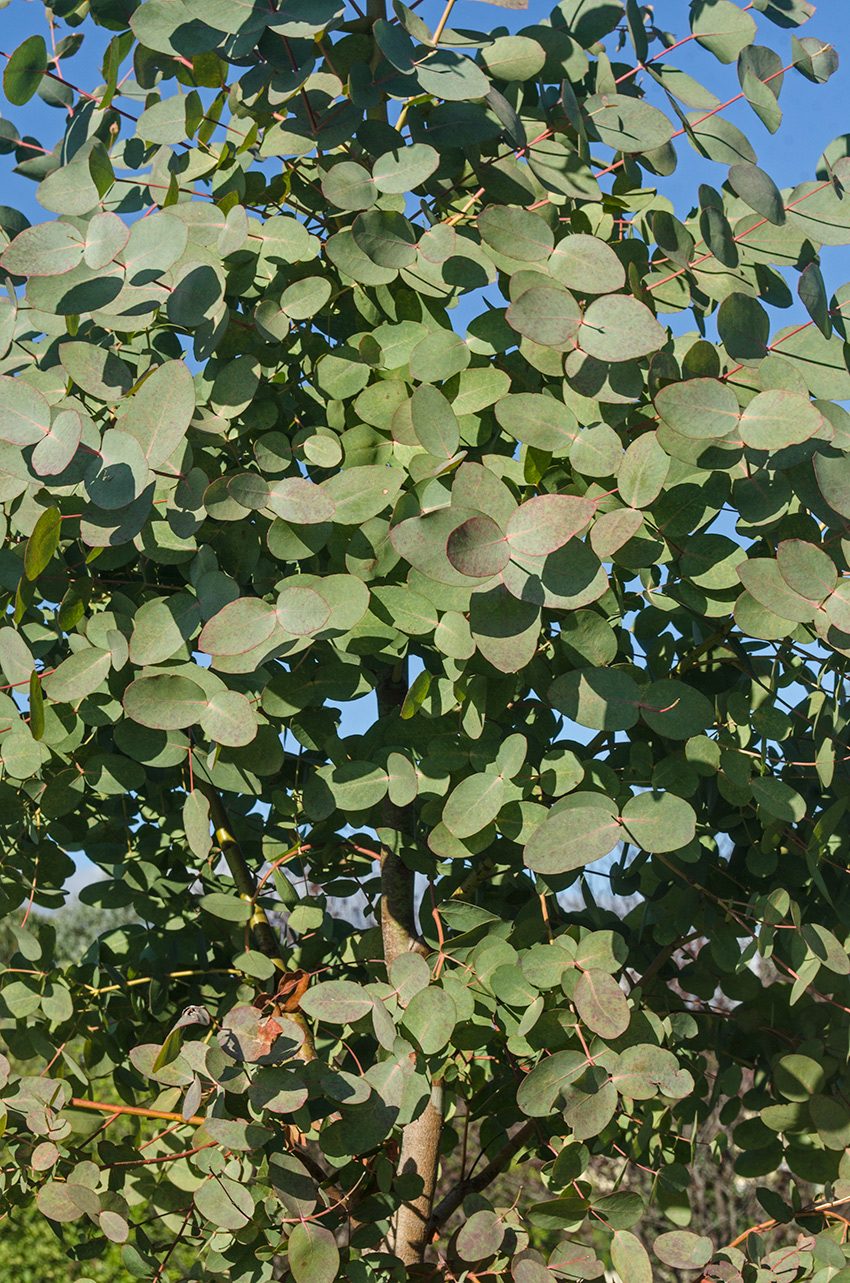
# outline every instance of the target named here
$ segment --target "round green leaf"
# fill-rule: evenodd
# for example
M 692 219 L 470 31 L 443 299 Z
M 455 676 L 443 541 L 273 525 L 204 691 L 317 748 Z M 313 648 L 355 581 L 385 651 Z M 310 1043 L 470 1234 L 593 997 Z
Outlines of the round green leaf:
M 833 510 L 842 516 L 850 517 L 850 453 L 817 453 L 814 460 L 814 471 L 820 493 Z
M 44 38 L 39 34 L 31 36 L 15 49 L 7 61 L 3 76 L 3 86 L 6 97 L 10 103 L 19 106 L 25 105 L 37 91 L 48 66 L 48 57 Z
M 287 1260 L 292 1274 L 297 1283 L 332 1283 L 337 1276 L 340 1264 L 340 1255 L 333 1234 L 323 1226 L 313 1221 L 304 1221 L 295 1225 L 289 1238 Z
M 850 582 L 842 580 L 824 603 L 824 609 L 831 623 L 837 628 L 846 633 L 850 632 Z
M 766 610 L 782 619 L 798 622 L 811 622 L 816 614 L 812 601 L 791 590 L 781 575 L 777 563 L 770 559 L 760 558 L 745 561 L 737 567 L 737 574 L 750 595 Z
M 7 246 L 0 258 L 0 263 L 6 271 L 19 276 L 55 276 L 70 270 L 79 264 L 83 256 L 84 241 L 76 228 L 60 220 L 26 228 Z
M 305 478 L 295 477 L 279 481 L 269 486 L 267 507 L 277 516 L 296 525 L 318 524 L 333 518 L 335 511 L 335 504 L 329 493 L 317 484 Z
M 56 508 L 47 508 L 38 519 L 26 544 L 24 556 L 24 568 L 27 579 L 33 581 L 47 568 L 58 548 L 61 526 L 61 516 Z
M 182 810 L 183 826 L 190 849 L 199 859 L 204 860 L 210 852 L 212 841 L 210 830 L 210 813 L 209 800 L 197 789 L 186 794 Z
M 370 261 L 381 267 L 398 269 L 414 262 L 417 254 L 417 232 L 408 220 L 399 212 L 384 210 L 368 210 L 358 215 L 352 227 L 352 232 L 356 245 Z
M 611 1075 L 618 1092 L 631 1100 L 649 1100 L 660 1094 L 678 1099 L 688 1095 L 694 1085 L 689 1072 L 680 1069 L 674 1054 L 667 1049 L 647 1044 L 638 1044 L 629 1047 L 620 1055 Z
M 698 43 L 711 52 L 723 63 L 734 62 L 743 48 L 754 43 L 757 33 L 756 25 L 751 16 L 730 0 L 697 0 L 690 13 L 691 30 Z
M 498 814 L 504 800 L 505 789 L 503 776 L 496 774 L 481 773 L 469 776 L 458 784 L 449 796 L 443 809 L 442 820 L 449 832 L 459 839 L 471 836 L 485 828 Z
M 53 672 L 45 676 L 43 684 L 45 692 L 52 702 L 78 703 L 99 688 L 105 680 L 110 668 L 112 658 L 110 652 L 90 647 L 78 651 L 61 662 Z
M 200 615 L 197 600 L 185 593 L 179 593 L 163 599 L 155 598 L 143 604 L 135 616 L 134 627 L 130 642 L 130 659 L 134 664 L 143 665 L 160 663 L 168 659 L 194 635 L 200 622 Z
M 710 1239 L 699 1236 L 689 1231 L 677 1230 L 660 1235 L 654 1241 L 653 1250 L 660 1260 L 674 1269 L 687 1270 L 701 1269 L 710 1261 L 715 1249 Z
M 226 604 L 205 626 L 198 640 L 199 649 L 215 656 L 227 656 L 245 654 L 269 640 L 277 627 L 277 616 L 274 608 L 258 598 L 241 598 Z
M 264 1127 L 238 1120 L 212 1116 L 207 1118 L 204 1124 L 203 1131 L 214 1139 L 225 1149 L 247 1151 L 258 1148 L 272 1138 L 272 1132 Z
M 332 292 L 331 282 L 323 277 L 310 276 L 289 286 L 283 293 L 280 299 L 280 309 L 286 316 L 295 320 L 303 320 L 314 315 L 321 310 L 328 301 Z
M 616 475 L 622 459 L 622 446 L 619 436 L 604 422 L 581 428 L 570 450 L 570 463 L 575 471 L 589 477 L 604 477 Z
M 254 910 L 250 902 L 237 896 L 218 892 L 214 892 L 199 898 L 198 904 L 207 912 L 226 921 L 237 923 L 248 923 Z
M 168 730 L 181 729 L 192 725 L 199 720 L 207 703 L 207 697 L 200 685 L 188 678 L 174 674 L 162 674 L 153 676 L 137 678 L 126 689 L 123 699 L 124 710 L 128 717 L 141 725 L 154 729 Z
M 642 717 L 653 729 L 670 738 L 683 740 L 699 734 L 715 722 L 715 714 L 712 705 L 706 697 L 686 683 L 671 679 L 663 679 L 653 683 L 641 699 L 640 712 Z
M 31 465 L 34 472 L 41 477 L 56 476 L 63 472 L 75 455 L 81 439 L 83 430 L 83 422 L 80 414 L 73 410 L 65 410 L 58 413 L 54 418 L 48 433 L 36 445 L 31 457 Z
M 545 556 L 561 547 L 585 528 L 591 520 L 595 512 L 595 502 L 589 499 L 565 495 L 540 495 L 529 500 L 514 511 L 507 525 L 505 533 L 510 552 L 530 556 Z
M 662 853 L 678 850 L 687 845 L 694 837 L 696 828 L 696 816 L 690 804 L 681 798 L 669 793 L 659 793 L 646 791 L 630 799 L 622 811 L 623 838 L 641 849 L 654 853 Z
M 729 171 L 729 182 L 738 196 L 757 213 L 768 219 L 772 224 L 781 226 L 786 220 L 784 203 L 780 192 L 769 175 L 754 164 L 738 164 L 731 167 Z
M 542 69 L 546 60 L 546 52 L 539 42 L 526 35 L 514 35 L 512 36 L 500 36 L 487 45 L 482 52 L 482 59 L 489 74 L 497 80 L 508 82 L 529 80 L 535 77 Z
M 94 215 L 90 220 L 86 229 L 84 259 L 88 267 L 97 270 L 106 266 L 123 250 L 128 241 L 130 230 L 116 214 L 109 212 L 102 212 Z
M 330 618 L 330 608 L 328 602 L 317 592 L 309 587 L 285 587 L 278 596 L 275 612 L 277 624 L 287 632 L 297 635 L 305 635 L 316 632 L 323 628 Z
M 441 329 L 425 336 L 415 347 L 409 359 L 409 370 L 412 378 L 425 383 L 443 382 L 464 371 L 471 361 L 471 352 L 461 336 L 448 329 Z
M 801 539 L 789 539 L 780 542 L 777 548 L 777 563 L 781 576 L 792 592 L 812 601 L 821 602 L 835 591 L 838 579 L 835 563 L 826 551 L 814 544 Z
M 302 1010 L 313 1019 L 341 1025 L 353 1023 L 370 1012 L 372 1005 L 372 999 L 361 986 L 348 981 L 326 981 L 310 987 L 302 997 L 300 1004 Z
M 650 505 L 661 494 L 670 466 L 670 459 L 658 443 L 657 435 L 650 431 L 640 436 L 627 447 L 617 473 L 617 484 L 620 497 L 627 506 L 639 509 Z
M 148 462 L 138 442 L 134 437 L 119 429 L 110 429 L 105 432 L 98 453 L 86 473 L 85 484 L 89 498 L 97 507 L 110 511 L 125 508 L 137 498 L 148 483 L 150 475 Z
M 432 147 L 425 143 L 414 143 L 408 146 L 392 149 L 384 153 L 375 161 L 372 171 L 372 181 L 378 190 L 385 193 L 404 194 L 411 192 L 427 180 L 439 165 L 439 155 Z
M 667 340 L 666 332 L 643 303 L 631 296 L 618 294 L 597 298 L 589 306 L 583 317 L 577 340 L 581 350 L 597 360 L 609 362 L 625 362 L 642 357 L 661 348 Z
M 192 16 L 202 18 L 204 22 L 218 31 L 230 34 L 259 32 L 267 25 L 270 15 L 257 0 L 184 0 L 184 6 Z
M 691 439 L 721 439 L 736 429 L 741 411 L 733 390 L 726 384 L 711 378 L 697 378 L 667 385 L 655 397 L 655 406 L 664 422 L 681 435 Z
M 507 309 L 506 320 L 510 326 L 525 337 L 542 346 L 564 350 L 578 330 L 582 320 L 581 310 L 573 295 L 565 289 L 544 285 L 525 290 Z
M 29 727 L 19 722 L 0 740 L 0 755 L 5 775 L 16 780 L 24 780 L 34 775 L 40 770 L 42 763 L 41 750 Z
M 375 262 L 358 243 L 351 228 L 347 228 L 330 237 L 326 243 L 325 249 L 328 257 L 344 276 L 361 284 L 374 286 L 389 283 L 396 277 L 398 268 L 382 266 Z
M 606 1040 L 615 1039 L 625 1032 L 630 1022 L 630 1010 L 623 991 L 612 976 L 601 970 L 589 969 L 583 971 L 573 992 L 572 997 L 582 1021 L 595 1033 Z
M 620 825 L 614 804 L 601 794 L 571 794 L 565 801 L 570 805 L 559 804 L 557 811 L 553 811 L 534 833 L 524 850 L 525 864 L 535 872 L 543 874 L 561 874 L 584 866 L 610 853 L 621 839 Z
M 155 143 L 175 145 L 181 142 L 186 132 L 186 98 L 181 93 L 155 103 L 141 113 L 136 128 L 136 136 L 149 144 Z
M 227 690 L 214 693 L 209 698 L 205 708 L 201 711 L 200 722 L 204 733 L 219 744 L 234 747 L 240 747 L 252 742 L 256 737 L 258 726 L 257 716 L 253 706 L 246 696 L 237 691 Z
M 555 709 L 579 724 L 597 730 L 627 730 L 637 722 L 640 714 L 641 695 L 639 687 L 627 672 L 612 668 L 584 668 L 579 671 L 563 674 L 555 680 L 549 690 L 549 699 Z
M 499 253 L 521 262 L 542 262 L 548 259 L 554 247 L 554 234 L 545 220 L 538 215 L 520 208 L 497 205 L 487 207 L 478 217 L 477 224 L 484 241 Z
M 568 235 L 559 242 L 547 264 L 547 269 L 554 278 L 563 285 L 582 294 L 600 295 L 621 289 L 625 281 L 625 273 L 621 262 L 611 247 L 602 239 L 582 233 Z
M 777 389 L 756 394 L 742 412 L 740 419 L 740 435 L 745 444 L 755 449 L 773 451 L 806 441 L 820 432 L 824 422 L 823 417 L 809 399 L 795 392 Z
M 465 102 L 469 100 L 484 97 L 490 89 L 490 83 L 484 72 L 469 58 L 453 49 L 441 48 L 431 53 L 417 65 L 417 78 L 424 92 L 432 94 L 439 98 L 452 102 Z
M 449 537 L 446 550 L 449 561 L 463 576 L 488 578 L 502 570 L 509 560 L 510 552 L 505 534 L 490 517 L 478 516 L 469 519 L 452 531 Z
M 381 801 L 386 794 L 388 787 L 388 779 L 386 771 L 370 762 L 355 759 L 331 768 L 322 768 L 321 777 L 326 780 L 337 808 L 344 812 L 365 810 Z
M 458 1254 L 463 1261 L 474 1263 L 483 1261 L 497 1252 L 505 1237 L 505 1227 L 503 1219 L 494 1211 L 482 1209 L 473 1213 L 464 1223 L 457 1237 L 456 1246 Z
M 591 96 L 584 104 L 584 109 L 591 126 L 601 141 L 615 150 L 629 154 L 651 151 L 661 147 L 670 140 L 674 132 L 674 126 L 664 113 L 642 100 L 630 96 L 614 93 L 604 93 Z
M 652 1268 L 649 1256 L 640 1240 L 628 1230 L 616 1230 L 611 1243 L 611 1254 L 612 1262 L 622 1280 L 632 1283 L 652 1283 Z
M 449 1041 L 457 1021 L 457 1013 L 454 1001 L 444 988 L 433 986 L 422 989 L 412 997 L 404 1012 L 401 1024 L 406 1033 L 412 1037 L 426 1055 L 435 1054 L 444 1048 Z
M 430 984 L 430 968 L 421 954 L 408 953 L 397 956 L 390 965 L 389 974 L 389 981 L 394 988 L 400 1005 L 406 1007 L 414 996 Z
M 37 443 L 50 431 L 50 408 L 44 396 L 23 379 L 0 375 L 0 439 L 18 447 L 23 447 Z
M 810 1114 L 818 1135 L 828 1150 L 844 1151 L 850 1141 L 850 1111 L 842 1101 L 825 1095 L 814 1095 L 809 1099 L 808 1106 Z
M 362 210 L 369 209 L 376 203 L 377 195 L 376 187 L 368 170 L 361 165 L 350 161 L 344 161 L 329 168 L 322 180 L 322 193 L 331 204 L 342 210 Z
M 517 1091 L 517 1105 L 527 1117 L 540 1117 L 551 1115 L 562 1089 L 582 1074 L 587 1066 L 586 1058 L 581 1052 L 566 1050 L 547 1056 L 527 1074 L 521 1082 Z
M 688 140 L 698 153 L 719 164 L 734 165 L 740 163 L 755 164 L 757 155 L 745 134 L 731 122 L 716 114 L 707 116 L 704 110 L 687 112 L 686 119 L 690 127 L 687 132 Z
M 838 67 L 838 54 L 832 46 L 815 37 L 804 37 L 800 39 L 792 35 L 791 39 L 794 66 L 808 79 L 815 83 L 824 83 L 834 74 Z
M 210 1175 L 194 1194 L 194 1203 L 199 1215 L 218 1229 L 234 1232 L 244 1229 L 254 1215 L 254 1203 L 248 1188 L 238 1181 L 223 1175 Z
M 270 1066 L 262 1071 L 251 1083 L 248 1089 L 248 1096 L 255 1108 L 262 1110 L 266 1109 L 277 1114 L 293 1113 L 304 1105 L 308 1097 L 308 1088 L 298 1074 L 287 1067 L 274 1067 Z
M 570 409 L 554 397 L 537 393 L 515 393 L 500 399 L 495 406 L 495 415 L 501 427 L 517 440 L 537 449 L 561 456 L 567 455 L 579 432 L 578 422 Z
M 769 776 L 754 778 L 750 784 L 751 792 L 757 803 L 760 813 L 768 818 L 789 823 L 799 823 L 806 815 L 806 805 L 799 793 L 782 780 Z
M 37 1205 L 40 1212 L 50 1220 L 61 1223 L 66 1223 L 79 1219 L 85 1215 L 85 1208 L 72 1196 L 80 1187 L 69 1182 L 49 1180 L 38 1190 Z
M 195 411 L 195 390 L 191 373 L 183 361 L 173 360 L 156 367 L 135 392 L 126 411 L 119 420 L 122 432 L 134 438 L 139 444 L 150 468 L 159 468 L 169 457 L 184 438 Z
M 437 458 L 451 459 L 457 451 L 459 443 L 459 432 L 457 419 L 451 404 L 439 390 L 429 384 L 424 384 L 416 389 L 410 402 L 410 413 L 413 429 L 417 439 L 424 449 Z

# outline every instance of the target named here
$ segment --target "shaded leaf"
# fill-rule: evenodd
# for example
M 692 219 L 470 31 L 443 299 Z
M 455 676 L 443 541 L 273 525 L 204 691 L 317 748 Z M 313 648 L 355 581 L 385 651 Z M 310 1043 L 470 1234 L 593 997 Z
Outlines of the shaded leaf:
M 61 517 L 57 509 L 47 508 L 38 519 L 26 545 L 24 563 L 26 577 L 31 581 L 35 580 L 48 566 L 58 547 L 61 525 Z
M 660 1235 L 653 1244 L 654 1253 L 666 1264 L 677 1269 L 702 1269 L 712 1257 L 714 1249 L 710 1239 L 702 1237 L 685 1230 L 677 1230 Z
M 729 173 L 729 181 L 734 190 L 750 207 L 776 225 L 782 225 L 785 221 L 785 209 L 781 194 L 772 179 L 755 164 L 738 164 L 731 167 Z
M 610 853 L 621 839 L 619 819 L 611 800 L 601 795 L 585 793 L 571 795 L 557 806 L 534 833 L 523 851 L 526 865 L 534 871 L 544 875 L 565 873 L 584 866 Z
M 340 1256 L 333 1234 L 323 1226 L 315 1222 L 304 1221 L 295 1225 L 289 1238 L 287 1260 L 296 1283 L 331 1283 L 337 1276 L 340 1264 Z

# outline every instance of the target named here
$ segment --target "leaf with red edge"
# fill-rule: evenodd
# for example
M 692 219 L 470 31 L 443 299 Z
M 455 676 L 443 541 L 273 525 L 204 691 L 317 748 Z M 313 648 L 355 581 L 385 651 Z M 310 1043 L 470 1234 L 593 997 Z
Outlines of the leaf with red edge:
M 532 498 L 515 510 L 508 522 L 505 534 L 510 551 L 525 555 L 544 557 L 561 547 L 585 528 L 592 519 L 598 506 L 595 500 L 573 495 L 542 495 Z
M 240 598 L 227 604 L 208 621 L 201 633 L 197 644 L 200 650 L 215 656 L 234 656 L 246 653 L 270 639 L 278 624 L 275 608 L 260 598 Z

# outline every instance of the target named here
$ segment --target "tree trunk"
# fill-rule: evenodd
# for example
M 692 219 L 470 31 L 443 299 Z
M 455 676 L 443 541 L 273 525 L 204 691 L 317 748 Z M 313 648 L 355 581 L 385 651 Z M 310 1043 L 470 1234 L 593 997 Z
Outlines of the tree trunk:
M 399 1174 L 416 1174 L 422 1180 L 423 1188 L 418 1196 L 403 1203 L 396 1214 L 394 1226 L 394 1249 L 397 1256 L 407 1265 L 421 1262 L 432 1236 L 429 1224 L 431 1217 L 439 1167 L 439 1156 L 443 1117 L 443 1085 L 441 1080 L 432 1082 L 431 1097 L 423 1113 L 403 1130 L 398 1167 Z
M 422 1261 L 430 1236 L 428 1230 L 437 1178 L 443 1114 L 443 1085 L 435 1080 L 432 1084 L 431 1097 L 423 1113 L 403 1129 L 398 1166 L 399 1174 L 418 1175 L 422 1183 L 421 1191 L 398 1209 L 391 1232 L 391 1248 L 406 1266 Z M 417 935 L 414 902 L 414 872 L 404 864 L 400 852 L 402 836 L 412 837 L 416 828 L 413 806 L 398 807 L 388 797 L 384 804 L 384 829 L 389 830 L 381 844 L 381 918 L 384 958 L 388 971 L 394 959 L 403 953 L 424 949 Z M 379 715 L 384 720 L 400 710 L 407 690 L 406 663 L 380 675 L 376 689 Z

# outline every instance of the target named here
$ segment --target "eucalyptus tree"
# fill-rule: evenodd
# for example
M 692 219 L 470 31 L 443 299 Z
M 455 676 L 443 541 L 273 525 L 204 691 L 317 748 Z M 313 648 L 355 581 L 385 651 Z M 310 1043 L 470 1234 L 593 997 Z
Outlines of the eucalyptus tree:
M 562 0 L 486 32 L 448 24 L 493 10 L 366 0 L 54 0 L 42 28 L 6 57 L 0 146 L 45 213 L 37 222 L 2 206 L 0 361 L 2 912 L 16 941 L 1 989 L 4 1211 L 36 1206 L 62 1239 L 75 1278 L 116 1243 L 130 1278 L 215 1280 L 592 1279 L 847 1280 L 849 859 L 846 670 L 850 647 L 850 389 L 844 316 L 850 288 L 825 285 L 821 249 L 850 243 L 850 134 L 800 163 L 799 186 L 781 192 L 725 109 L 748 103 L 754 139 L 780 128 L 783 77 L 810 80 L 811 111 L 838 61 L 829 41 L 801 31 L 815 8 L 805 0 L 693 0 L 670 35 L 634 0 Z M 690 1178 L 721 1157 L 730 1127 L 736 1181 L 757 1191 L 765 1216 L 722 1242 L 689 1209 Z M 102 873 L 82 897 L 92 907 L 132 909 L 70 966 L 56 962 L 50 910 L 83 855 Z M 663 181 L 693 151 L 717 170 L 675 213 Z M 33 95 L 56 109 L 62 136 L 54 146 L 22 132 Z M 94 44 L 103 66 L 78 86 L 72 68 Z M 704 59 L 704 85 L 676 65 L 681 45 Z M 764 23 L 784 33 L 786 61 L 759 40 Z M 731 98 L 717 97 L 725 63 L 738 69 Z M 810 319 L 781 325 L 797 294 Z

